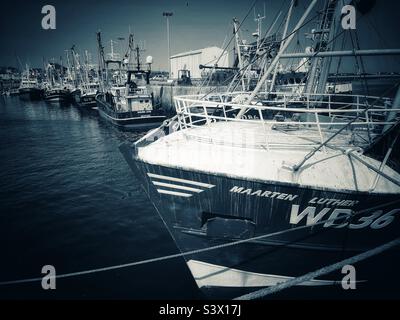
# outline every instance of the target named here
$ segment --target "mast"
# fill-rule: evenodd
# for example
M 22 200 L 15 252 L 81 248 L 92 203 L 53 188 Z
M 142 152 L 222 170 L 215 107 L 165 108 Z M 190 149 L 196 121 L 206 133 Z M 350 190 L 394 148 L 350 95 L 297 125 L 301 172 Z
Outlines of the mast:
M 72 80 L 72 77 L 70 67 L 69 53 L 68 50 L 65 50 L 66 54 L 67 66 L 67 78 L 70 80 Z
M 238 21 L 235 17 L 233 20 L 235 38 L 236 42 L 236 46 L 237 50 L 239 67 L 239 71 L 241 79 L 242 86 L 242 90 L 245 91 L 245 84 L 243 76 L 243 64 L 241 52 L 239 35 L 238 32 L 238 28 L 237 23 L 238 25 Z
M 282 41 L 280 46 L 282 46 L 284 43 L 287 34 L 289 23 L 292 13 L 293 8 L 295 3 L 295 0 L 292 0 L 291 3 L 286 20 L 284 30 L 282 37 Z M 270 90 L 268 91 L 272 92 L 274 88 L 277 72 L 279 66 L 278 62 L 275 67 L 274 73 L 273 76 L 271 83 Z
M 278 62 L 281 56 L 290 44 L 294 37 L 305 21 L 305 20 L 312 10 L 318 1 L 319 0 L 312 0 L 309 6 L 301 18 L 298 22 L 290 36 L 289 36 L 285 42 L 281 47 L 278 53 L 260 80 L 248 99 L 248 103 L 250 103 L 261 89 L 264 83 L 270 75 L 275 66 Z M 241 118 L 248 108 L 242 107 L 240 112 L 238 113 L 237 118 Z
M 128 71 L 129 70 L 129 66 L 133 63 L 131 62 L 132 56 L 134 54 L 132 54 L 135 49 L 134 44 L 134 37 L 129 28 L 128 46 L 127 50 L 124 56 L 124 62 L 127 66 Z
M 313 30 L 313 36 L 315 41 L 314 48 L 314 52 L 323 52 L 332 51 L 334 44 L 334 38 L 340 25 L 341 16 L 340 11 L 341 5 L 346 5 L 350 3 L 350 0 L 345 0 L 341 1 L 335 0 L 328 0 L 325 5 L 319 26 L 317 30 Z M 315 57 L 312 62 L 310 72 L 305 89 L 305 93 L 325 93 L 326 84 L 332 60 L 331 56 L 325 60 L 321 57 Z
M 104 46 L 103 48 L 102 42 L 101 35 L 100 31 L 96 33 L 98 49 L 98 69 L 99 81 L 101 86 L 102 91 L 104 91 L 104 72 L 106 72 L 106 80 L 107 78 L 107 71 L 105 67 Z
M 292 53 L 282 54 L 280 58 L 281 59 L 304 58 L 319 57 L 323 58 L 324 57 L 337 57 L 372 56 L 385 56 L 400 55 L 400 49 L 367 49 L 363 50 L 353 50 L 333 51 L 329 51 L 313 53 Z
M 136 54 L 137 70 L 139 71 L 141 70 L 140 65 L 140 49 L 138 44 L 136 47 Z
M 282 11 L 280 11 L 275 18 L 273 22 L 267 32 L 260 46 L 260 49 L 261 51 L 264 44 L 270 36 L 276 24 L 280 18 L 281 14 L 282 16 Z M 260 79 L 266 70 L 268 63 L 270 60 L 268 56 L 264 54 L 263 58 L 261 59 L 260 68 L 260 72 L 258 79 L 259 81 Z
M 257 32 L 252 35 L 257 37 L 257 50 L 260 49 L 260 45 L 262 34 L 262 20 L 266 18 L 265 9 L 265 2 L 264 4 L 264 15 L 262 16 L 259 14 L 256 16 L 254 11 L 255 18 L 254 16 L 254 19 L 257 24 Z M 255 11 L 255 9 L 253 10 Z
M 80 64 L 79 62 L 78 55 L 75 51 L 75 46 L 72 46 L 71 50 L 72 58 L 72 63 L 73 75 L 75 86 L 78 86 L 81 78 L 81 76 L 79 76 L 79 80 L 78 77 L 79 73 L 80 75 L 81 70 Z
M 110 42 L 111 50 L 111 59 L 114 59 L 114 54 L 113 45 L 113 41 L 111 38 Z
M 85 50 L 85 75 L 87 87 L 89 87 L 89 81 L 90 83 L 89 78 L 89 57 L 88 52 L 89 51 Z
M 62 56 L 60 56 L 60 61 L 61 67 L 59 73 L 59 75 L 60 79 L 59 79 L 62 86 L 64 85 L 65 76 L 63 62 Z M 67 68 L 67 72 L 68 74 L 68 70 Z

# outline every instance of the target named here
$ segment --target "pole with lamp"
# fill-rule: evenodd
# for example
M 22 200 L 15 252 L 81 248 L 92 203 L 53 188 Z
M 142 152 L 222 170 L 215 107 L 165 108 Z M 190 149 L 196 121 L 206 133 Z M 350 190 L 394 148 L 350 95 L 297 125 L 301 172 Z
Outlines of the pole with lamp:
M 168 52 L 168 65 L 169 79 L 171 76 L 171 71 L 170 54 L 170 32 L 169 21 L 169 17 L 173 16 L 173 13 L 171 12 L 163 12 L 163 16 L 165 16 L 167 21 L 167 34 Z

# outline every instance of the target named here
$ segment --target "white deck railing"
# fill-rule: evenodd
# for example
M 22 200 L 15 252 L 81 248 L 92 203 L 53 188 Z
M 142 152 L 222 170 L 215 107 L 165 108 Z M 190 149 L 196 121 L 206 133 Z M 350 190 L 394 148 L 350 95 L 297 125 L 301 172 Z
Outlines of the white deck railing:
M 178 96 L 174 98 L 179 128 L 184 129 L 209 126 L 220 121 L 261 125 L 264 132 L 257 132 L 257 135 L 264 135 L 265 146 L 269 149 L 274 143 L 274 130 L 290 131 L 292 136 L 301 137 L 302 133 L 309 132 L 303 136 L 310 139 L 312 132 L 311 146 L 320 144 L 340 130 L 341 136 L 347 135 L 345 145 L 353 144 L 357 146 L 364 146 L 370 143 L 378 136 L 397 123 L 400 112 L 400 108 L 394 108 L 392 99 L 371 96 L 323 94 L 310 94 L 304 95 L 281 93 L 273 93 L 274 99 L 268 98 L 272 96 L 262 93 L 257 96 L 257 102 L 253 104 L 236 102 L 243 102 L 248 93 L 242 92 L 223 94 L 215 94 L 205 99 L 203 95 Z M 241 109 L 245 109 L 246 113 L 239 120 L 236 116 Z M 276 121 L 275 115 L 280 115 L 285 118 L 283 122 Z M 295 114 L 297 119 L 292 119 Z M 289 143 L 292 147 L 294 143 Z M 314 140 L 316 134 L 317 140 Z

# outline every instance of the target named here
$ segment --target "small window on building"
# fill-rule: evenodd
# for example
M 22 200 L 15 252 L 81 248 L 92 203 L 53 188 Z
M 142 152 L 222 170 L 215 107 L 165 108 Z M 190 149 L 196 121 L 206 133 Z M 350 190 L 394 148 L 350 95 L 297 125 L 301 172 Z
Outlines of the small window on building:
M 140 100 L 140 103 L 143 103 L 143 100 Z

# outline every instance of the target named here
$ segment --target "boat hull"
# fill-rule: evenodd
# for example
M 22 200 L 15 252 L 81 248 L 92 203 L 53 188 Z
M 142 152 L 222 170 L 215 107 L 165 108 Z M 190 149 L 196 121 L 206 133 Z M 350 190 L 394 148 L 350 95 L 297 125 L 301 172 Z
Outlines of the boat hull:
M 399 204 L 397 195 L 376 195 L 342 191 L 338 192 L 281 183 L 245 180 L 221 175 L 203 173 L 145 163 L 135 157 L 134 151 L 129 145 L 122 145 L 121 150 L 135 175 L 141 182 L 148 196 L 162 218 L 179 249 L 185 252 L 278 232 L 298 227 L 304 227 L 300 230 L 287 232 L 237 245 L 184 257 L 199 288 L 209 295 L 220 297 L 232 297 L 262 287 L 271 286 L 288 279 L 302 275 L 328 265 L 396 238 L 399 228 Z M 303 284 L 307 286 L 320 286 L 333 285 L 344 276 L 339 273 Z M 351 220 L 330 221 L 320 225 L 311 226 L 320 221 L 327 221 L 339 216 L 379 207 L 379 208 L 356 216 Z M 371 274 L 357 270 L 358 278 L 368 280 Z
M 96 97 L 92 97 L 88 98 L 80 99 L 80 101 L 76 103 L 79 107 L 91 109 L 96 107 L 97 105 L 95 98 Z
M 44 99 L 49 102 L 69 102 L 71 98 L 70 92 L 67 90 L 62 89 L 58 89 L 56 90 L 51 90 L 45 91 L 44 95 Z
M 97 105 L 96 98 L 96 94 L 90 94 L 82 95 L 80 91 L 76 92 L 78 93 L 73 94 L 74 103 L 79 107 L 89 109 L 95 108 Z
M 96 97 L 98 111 L 101 117 L 110 123 L 119 128 L 127 130 L 141 130 L 153 128 L 158 127 L 162 122 L 166 120 L 166 116 L 154 111 L 145 113 L 142 114 L 138 112 L 133 114 L 126 117 L 121 117 L 115 112 L 111 108 L 105 101 Z
M 19 97 L 23 100 L 40 100 L 43 96 L 43 90 L 38 88 L 21 88 L 17 91 L 19 92 Z

